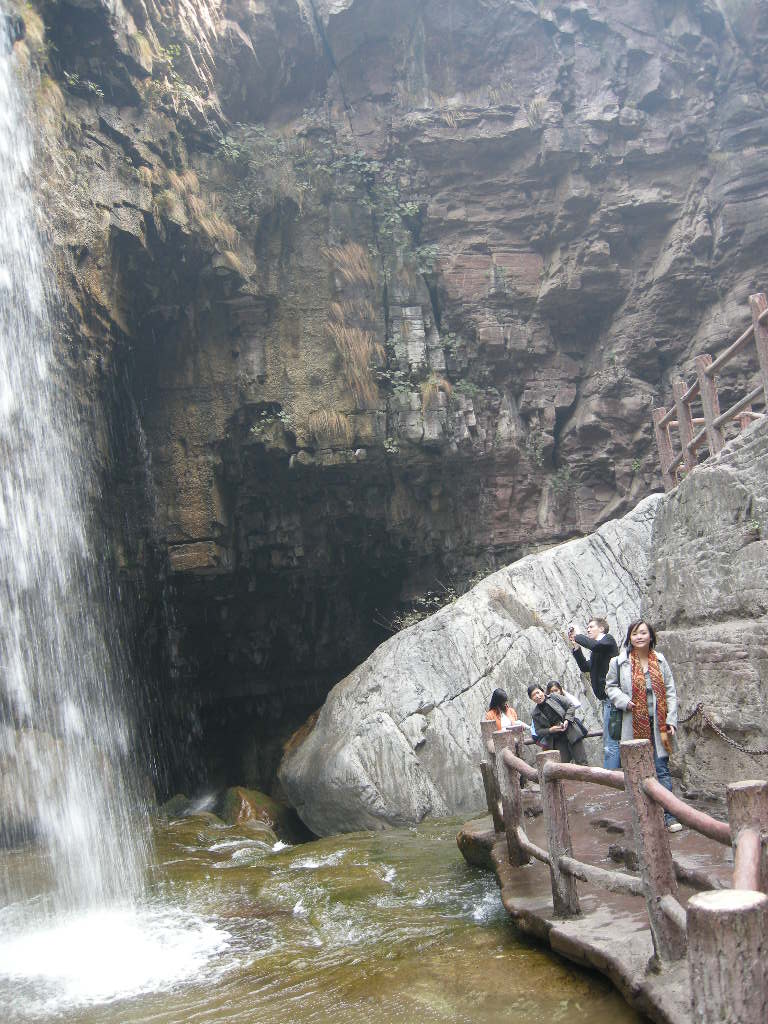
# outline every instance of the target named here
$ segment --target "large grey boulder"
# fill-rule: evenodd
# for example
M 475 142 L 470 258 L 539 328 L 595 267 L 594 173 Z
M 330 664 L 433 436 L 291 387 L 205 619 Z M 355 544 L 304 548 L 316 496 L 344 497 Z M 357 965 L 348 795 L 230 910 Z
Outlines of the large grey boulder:
M 607 523 L 594 534 L 527 557 L 491 575 L 451 605 L 391 638 L 331 691 L 310 733 L 286 752 L 278 774 L 285 792 L 306 824 L 318 835 L 415 823 L 429 816 L 473 813 L 483 806 L 483 793 L 477 765 L 480 759 L 479 725 L 494 687 L 504 687 L 523 720 L 531 721 L 527 684 L 559 677 L 570 691 L 581 693 L 587 723 L 597 725 L 597 706 L 586 678 L 580 675 L 562 631 L 570 620 L 584 625 L 590 614 L 603 614 L 620 631 L 639 611 L 648 568 L 651 528 L 661 497 L 653 494 L 622 519 Z M 599 741 L 590 741 L 594 764 L 603 761 Z
M 664 501 L 654 523 L 651 576 L 642 612 L 660 627 L 659 647 L 667 655 L 676 679 L 681 717 L 685 717 L 699 704 L 729 738 L 747 749 L 768 749 L 768 495 L 768 422 L 760 421 L 735 439 L 718 455 L 694 470 Z M 678 731 L 678 751 L 671 764 L 687 790 L 713 797 L 723 797 L 726 783 L 740 779 L 766 777 L 768 757 L 752 757 L 724 741 L 698 717 Z

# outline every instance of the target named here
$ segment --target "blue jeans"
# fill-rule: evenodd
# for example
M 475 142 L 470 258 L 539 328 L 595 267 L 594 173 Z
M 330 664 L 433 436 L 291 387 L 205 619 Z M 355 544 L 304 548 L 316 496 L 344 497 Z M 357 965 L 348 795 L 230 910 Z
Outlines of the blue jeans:
M 603 701 L 603 767 L 606 769 L 617 770 L 621 769 L 619 741 L 610 738 L 608 732 L 609 717 L 612 705 L 609 701 Z
M 668 755 L 658 756 L 655 743 L 655 733 L 652 727 L 651 732 L 651 742 L 653 753 L 655 770 L 659 783 L 671 792 L 673 792 L 669 767 L 669 759 Z M 664 813 L 664 822 L 666 826 L 676 821 L 675 817 L 665 810 Z

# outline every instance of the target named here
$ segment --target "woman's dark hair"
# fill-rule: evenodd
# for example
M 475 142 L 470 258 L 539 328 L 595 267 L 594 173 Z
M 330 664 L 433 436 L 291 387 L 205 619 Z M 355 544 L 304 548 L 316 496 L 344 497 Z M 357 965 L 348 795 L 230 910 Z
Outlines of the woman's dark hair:
M 563 692 L 563 688 L 560 682 L 556 680 L 550 680 L 546 685 L 546 689 L 545 691 L 546 695 L 549 695 L 554 687 L 558 687 L 562 693 Z
M 630 623 L 626 635 L 625 642 L 625 646 L 628 652 L 632 649 L 630 638 L 632 633 L 641 625 L 645 625 L 648 629 L 650 636 L 650 640 L 649 649 L 654 649 L 656 642 L 656 632 L 653 626 L 645 620 L 641 619 Z
M 531 683 L 527 689 L 528 696 L 531 697 L 533 691 L 537 689 L 541 689 L 540 684 L 536 683 Z
M 492 693 L 489 706 L 489 710 L 497 710 L 501 711 L 508 705 L 508 695 L 501 689 L 497 688 Z

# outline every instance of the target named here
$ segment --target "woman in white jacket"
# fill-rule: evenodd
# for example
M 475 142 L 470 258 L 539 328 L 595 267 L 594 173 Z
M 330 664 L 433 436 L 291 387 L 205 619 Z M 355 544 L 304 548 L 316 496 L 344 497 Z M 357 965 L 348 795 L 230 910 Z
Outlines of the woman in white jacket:
M 655 651 L 656 633 L 650 624 L 641 620 L 632 623 L 628 629 L 624 646 L 617 657 L 611 660 L 606 677 L 606 695 L 611 704 L 623 712 L 621 740 L 646 738 L 651 741 L 656 772 L 659 782 L 672 793 L 672 788 L 669 770 L 669 753 L 677 724 L 677 696 L 672 672 L 664 656 Z M 677 820 L 665 811 L 665 824 L 669 832 L 678 832 L 683 828 Z

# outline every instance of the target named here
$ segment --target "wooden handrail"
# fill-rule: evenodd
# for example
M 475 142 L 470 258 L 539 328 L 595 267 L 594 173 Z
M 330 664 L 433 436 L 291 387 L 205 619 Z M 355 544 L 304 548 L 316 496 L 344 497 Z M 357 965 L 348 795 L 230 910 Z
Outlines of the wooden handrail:
M 606 888 L 610 891 L 622 894 L 640 896 L 644 895 L 642 879 L 625 873 L 601 868 L 581 862 L 570 856 L 560 856 L 559 861 L 560 870 L 587 883 Z
M 546 780 L 557 779 L 589 782 L 624 791 L 625 785 L 623 772 L 619 770 L 609 770 L 601 768 L 570 763 L 556 762 L 550 762 L 544 766 L 543 772 Z
M 707 431 L 705 426 L 692 439 L 688 446 L 688 450 L 691 452 L 695 451 L 706 439 Z
M 511 865 L 522 866 L 532 858 L 549 866 L 554 916 L 567 919 L 581 913 L 576 880 L 622 895 L 644 896 L 657 962 L 674 962 L 689 954 L 694 1006 L 702 1022 L 737 1019 L 744 1024 L 762 1024 L 765 1006 L 757 1000 L 768 977 L 761 952 L 768 927 L 768 853 L 768 782 L 762 779 L 728 785 L 729 823 L 721 822 L 680 800 L 658 782 L 649 740 L 621 741 L 622 772 L 560 762 L 558 751 L 539 752 L 536 771 L 521 758 L 524 729 L 520 722 L 510 729 L 493 732 L 493 756 L 482 765 L 496 832 L 505 831 Z M 627 792 L 640 876 L 585 863 L 573 856 L 564 781 L 585 781 Z M 734 847 L 733 890 L 724 887 L 722 881 L 673 858 L 661 808 L 675 815 L 682 823 L 717 842 Z M 548 850 L 531 841 L 524 828 L 521 778 L 538 779 Z M 715 1015 L 701 1015 L 709 1003 L 695 999 L 714 957 L 717 976 L 713 1002 Z M 707 892 L 689 899 L 687 916 L 678 899 L 677 880 Z M 732 970 L 744 944 L 749 971 Z M 717 959 L 712 951 L 720 949 L 721 941 L 731 950 Z M 728 1016 L 731 1004 L 740 1006 L 739 1016 Z M 483 723 L 484 737 L 490 734 L 488 723 Z M 503 808 L 502 824 L 495 821 Z M 494 797 L 501 790 L 501 805 Z
M 688 387 L 679 379 L 673 383 L 674 403 L 670 409 L 655 409 L 652 415 L 663 483 L 666 491 L 672 490 L 678 481 L 678 470 L 691 471 L 698 463 L 697 450 L 705 442 L 710 456 L 718 453 L 725 443 L 724 426 L 734 420 L 738 420 L 742 431 L 748 425 L 752 402 L 763 399 L 768 403 L 768 301 L 764 292 L 748 296 L 752 322 L 714 361 L 707 353 L 695 357 L 696 380 Z M 716 378 L 718 372 L 753 340 L 755 345 L 759 366 L 761 384 L 724 412 L 720 412 Z M 703 411 L 703 428 L 693 437 L 693 428 L 702 422 L 701 418 L 691 418 L 690 406 L 697 397 L 701 400 Z M 675 426 L 680 436 L 681 451 L 674 456 L 669 430 Z
M 517 831 L 517 839 L 520 846 L 525 852 L 535 859 L 540 861 L 548 865 L 551 865 L 549 853 L 531 841 L 522 827 L 518 826 Z
M 523 760 L 515 755 L 511 750 L 505 750 L 502 755 L 503 762 L 509 767 L 515 770 L 528 780 L 534 782 L 538 781 L 538 773 L 533 767 Z
M 740 412 L 759 398 L 764 393 L 762 384 L 756 387 L 747 395 L 715 419 L 714 426 L 719 427 L 731 419 L 735 418 Z
M 660 783 L 657 779 L 648 777 L 642 780 L 642 789 L 648 796 L 685 825 L 715 841 L 727 846 L 731 846 L 731 831 L 728 823 L 721 822 L 707 814 L 692 807 L 675 796 Z
M 751 323 L 735 342 L 731 345 L 716 359 L 715 359 L 705 371 L 708 377 L 713 377 L 719 371 L 721 367 L 729 362 L 733 356 L 743 349 L 746 345 L 754 336 L 754 327 Z
M 586 734 L 583 738 L 585 739 L 590 738 L 603 738 L 603 730 L 598 731 L 591 731 Z M 529 738 L 524 741 L 524 746 L 531 746 L 537 744 L 537 740 L 534 738 Z

